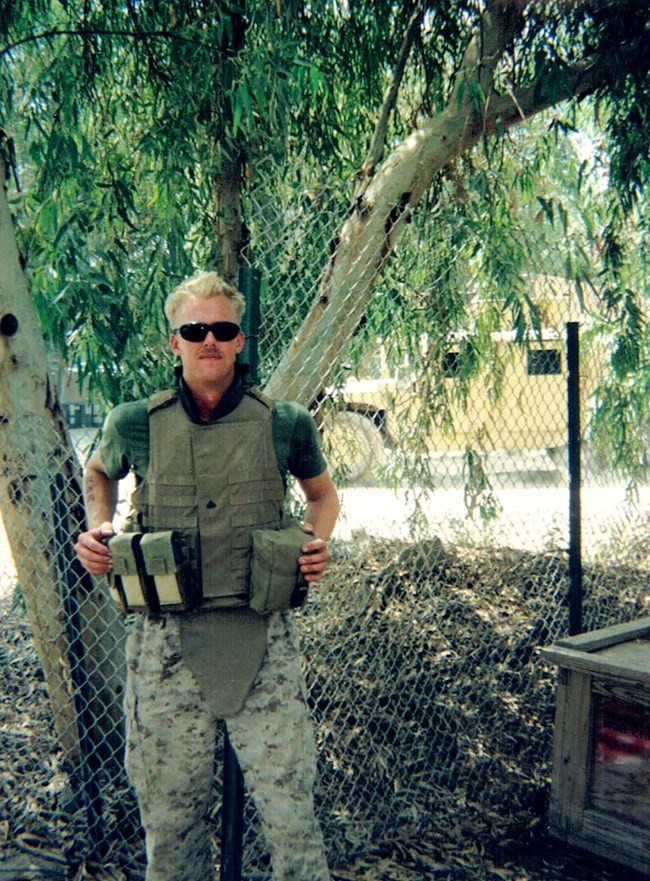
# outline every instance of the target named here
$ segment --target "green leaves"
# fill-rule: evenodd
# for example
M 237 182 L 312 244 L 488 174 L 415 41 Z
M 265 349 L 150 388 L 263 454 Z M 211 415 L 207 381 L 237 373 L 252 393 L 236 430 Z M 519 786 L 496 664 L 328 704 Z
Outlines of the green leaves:
M 595 105 L 601 116 L 591 123 L 587 105 L 575 112 L 570 106 L 489 139 L 441 172 L 391 255 L 351 347 L 357 360 L 382 337 L 392 366 L 413 364 L 432 414 L 444 420 L 441 367 L 452 337 L 458 342 L 460 397 L 481 369 L 490 372 L 492 395 L 497 395 L 503 374 L 493 336 L 512 332 L 521 345 L 541 337 L 549 306 L 531 286 L 531 278 L 560 276 L 585 287 L 618 292 L 601 324 L 610 344 L 612 375 L 620 383 L 644 369 L 647 348 L 643 296 L 621 293 L 646 290 L 635 263 L 644 246 L 648 218 L 641 198 L 648 182 L 648 71 L 643 52 L 649 5 L 617 2 L 589 12 L 531 3 L 524 24 L 499 60 L 494 90 L 465 54 L 480 14 L 476 3 L 355 0 L 345 4 L 221 0 L 93 4 L 28 2 L 3 6 L 0 17 L 0 126 L 15 143 L 21 191 L 13 201 L 22 246 L 46 337 L 107 402 L 146 391 L 167 380 L 169 363 L 161 359 L 162 302 L 175 283 L 198 267 L 222 267 L 226 259 L 222 218 L 243 208 L 245 228 L 227 229 L 234 250 L 245 248 L 265 276 L 265 322 L 262 329 L 263 371 L 270 372 L 309 308 L 349 207 L 356 173 L 365 155 L 411 19 L 420 10 L 420 23 L 385 130 L 384 156 L 439 109 L 467 108 L 481 120 L 500 89 L 517 101 L 517 89 L 560 94 L 573 61 L 586 49 L 596 58 L 611 52 L 613 89 Z M 273 305 L 286 302 L 289 314 L 276 321 Z M 611 166 L 603 144 L 605 127 L 613 145 Z

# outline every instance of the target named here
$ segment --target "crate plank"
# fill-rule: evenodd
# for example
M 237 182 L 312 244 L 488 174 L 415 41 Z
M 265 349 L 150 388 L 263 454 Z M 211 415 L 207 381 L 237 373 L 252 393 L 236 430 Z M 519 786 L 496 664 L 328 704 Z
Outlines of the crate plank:
M 650 691 L 636 687 L 633 683 L 625 682 L 615 679 L 609 679 L 597 677 L 593 679 L 592 690 L 594 695 L 605 696 L 630 702 L 639 706 L 650 707 Z
M 598 673 L 608 676 L 636 682 L 646 687 L 650 687 L 650 670 L 644 653 L 639 653 L 632 661 L 622 662 L 615 656 L 610 657 L 608 651 L 595 654 L 569 648 L 559 647 L 542 648 L 542 656 L 560 667 L 565 667 L 588 673 Z M 647 649 L 650 651 L 650 642 Z
M 585 812 L 582 834 L 571 842 L 592 852 L 628 866 L 646 875 L 650 875 L 650 832 L 636 826 L 632 828 L 626 823 L 601 811 L 589 810 Z
M 561 768 L 561 773 L 557 775 L 557 786 L 552 789 L 551 804 L 551 822 L 561 832 L 564 839 L 581 826 L 586 797 L 588 777 L 587 766 L 591 743 L 590 728 L 590 678 L 569 669 L 566 673 L 564 686 L 559 690 L 554 735 L 554 768 Z
M 567 647 L 589 652 L 599 651 L 610 646 L 633 639 L 650 639 L 650 615 L 635 621 L 614 625 L 574 636 L 558 639 L 555 645 L 562 647 Z

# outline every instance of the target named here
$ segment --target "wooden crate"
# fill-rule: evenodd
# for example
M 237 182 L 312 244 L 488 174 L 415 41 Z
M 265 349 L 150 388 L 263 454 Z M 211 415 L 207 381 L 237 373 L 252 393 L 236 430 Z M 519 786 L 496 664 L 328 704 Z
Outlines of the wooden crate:
M 543 657 L 558 665 L 550 818 L 550 834 L 564 841 L 615 861 L 650 876 L 650 616 L 628 624 L 619 625 L 560 640 L 554 646 L 542 650 Z

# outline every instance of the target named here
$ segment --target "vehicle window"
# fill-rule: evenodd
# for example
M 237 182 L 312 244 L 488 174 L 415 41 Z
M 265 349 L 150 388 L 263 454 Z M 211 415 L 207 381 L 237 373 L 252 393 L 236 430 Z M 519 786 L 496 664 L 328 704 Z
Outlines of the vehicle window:
M 532 349 L 528 351 L 528 375 L 532 376 L 539 375 L 556 375 L 561 373 L 561 353 L 559 349 Z

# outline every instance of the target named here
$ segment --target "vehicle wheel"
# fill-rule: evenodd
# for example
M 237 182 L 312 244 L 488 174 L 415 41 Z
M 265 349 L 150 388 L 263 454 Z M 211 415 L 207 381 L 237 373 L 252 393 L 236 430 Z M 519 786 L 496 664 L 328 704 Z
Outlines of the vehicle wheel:
M 385 463 L 386 454 L 380 430 L 369 418 L 360 413 L 345 411 L 333 411 L 328 413 L 323 422 L 323 447 L 334 481 L 350 484 L 367 484 L 373 482 L 373 473 L 378 466 Z
M 546 448 L 546 451 L 556 468 L 558 468 L 561 472 L 566 473 L 568 466 L 568 446 L 566 445 Z

